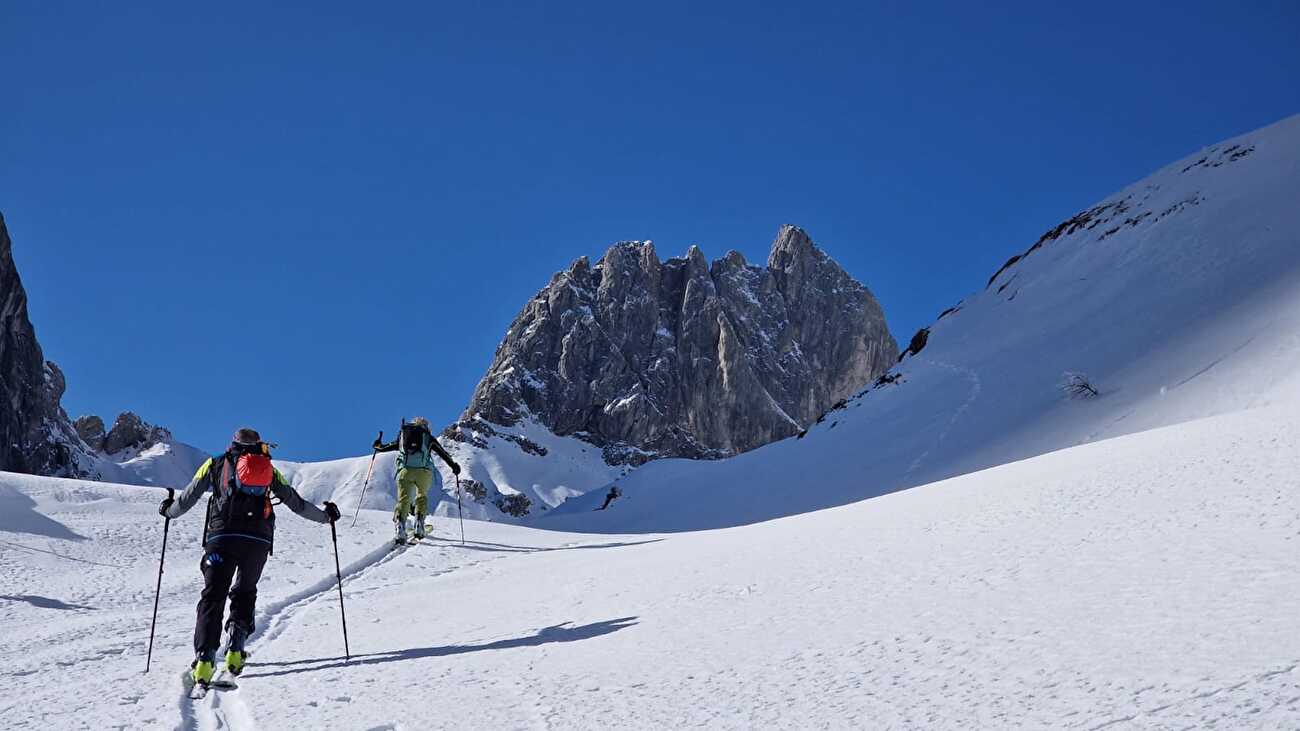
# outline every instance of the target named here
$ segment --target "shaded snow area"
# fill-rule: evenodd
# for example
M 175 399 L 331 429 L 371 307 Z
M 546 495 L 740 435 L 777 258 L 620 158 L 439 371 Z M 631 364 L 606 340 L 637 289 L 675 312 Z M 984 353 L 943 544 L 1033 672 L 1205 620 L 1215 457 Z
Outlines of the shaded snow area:
M 190 514 L 173 525 L 152 673 L 142 675 L 161 528 L 153 490 L 0 474 L 0 571 L 4 589 L 0 601 L 0 718 L 5 728 L 553 728 L 774 727 L 1293 728 L 1300 724 L 1300 641 L 1291 607 L 1300 590 L 1300 418 L 1290 404 L 1200 420 L 1075 448 L 830 510 L 740 528 L 668 535 L 584 536 L 472 521 L 461 547 L 456 522 L 437 518 L 434 540 L 396 552 L 385 549 L 386 516 L 366 511 L 357 529 L 339 531 L 353 661 L 344 661 L 328 529 L 285 515 L 280 520 L 279 547 L 263 578 L 251 663 L 238 688 L 194 703 L 184 698 L 178 674 L 187 666 L 198 575 L 199 516 Z
M 919 353 L 905 356 L 889 375 L 894 382 L 871 387 L 825 416 L 805 434 L 712 464 L 671 459 L 650 463 L 618 482 L 626 496 L 598 514 L 604 489 L 570 501 L 532 523 L 540 527 L 603 532 L 676 531 L 733 526 L 839 505 L 1076 445 L 1195 419 L 1287 400 L 1300 367 L 1300 146 L 1299 115 L 1208 149 L 1162 170 L 1054 227 L 977 291 L 932 325 Z M 1066 372 L 1085 373 L 1100 395 L 1091 399 L 1069 398 L 1059 386 Z

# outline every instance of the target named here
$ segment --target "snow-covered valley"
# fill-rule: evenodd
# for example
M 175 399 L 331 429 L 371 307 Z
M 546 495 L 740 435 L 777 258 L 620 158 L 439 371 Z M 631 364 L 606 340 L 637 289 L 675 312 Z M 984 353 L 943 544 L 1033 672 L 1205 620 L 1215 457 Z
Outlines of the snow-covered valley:
M 1210 418 L 1079 447 L 834 509 L 739 528 L 665 535 L 601 536 L 568 534 L 472 521 L 462 547 L 454 520 L 436 519 L 436 539 L 394 554 L 386 549 L 386 515 L 366 510 L 357 528 L 340 530 L 352 660 L 345 661 L 328 530 L 288 516 L 261 586 L 259 628 L 241 687 L 194 704 L 184 697 L 178 674 L 188 665 L 197 574 L 199 519 L 176 522 L 169 547 L 152 673 L 142 675 L 161 528 L 153 489 L 5 475 L 0 572 L 4 579 L 0 715 L 6 728 L 655 728 L 701 724 L 718 728 L 795 727 L 1288 728 L 1300 723 L 1300 642 L 1289 607 L 1300 593 L 1300 418 L 1292 404 Z

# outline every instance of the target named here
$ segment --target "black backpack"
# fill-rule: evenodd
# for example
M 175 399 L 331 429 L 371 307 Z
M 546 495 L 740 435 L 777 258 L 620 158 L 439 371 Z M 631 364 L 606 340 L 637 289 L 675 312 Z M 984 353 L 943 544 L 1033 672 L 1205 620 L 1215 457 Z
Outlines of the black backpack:
M 399 439 L 399 450 L 403 459 L 403 466 L 417 468 L 427 468 L 431 465 L 427 446 L 426 437 L 432 437 L 426 426 L 410 423 L 402 423 Z

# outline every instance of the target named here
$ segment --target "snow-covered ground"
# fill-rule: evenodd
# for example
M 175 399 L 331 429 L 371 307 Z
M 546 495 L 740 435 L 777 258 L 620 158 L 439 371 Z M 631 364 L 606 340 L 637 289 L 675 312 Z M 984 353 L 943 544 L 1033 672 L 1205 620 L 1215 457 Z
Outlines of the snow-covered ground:
M 277 549 L 263 580 L 253 660 L 238 689 L 196 703 L 183 699 L 178 674 L 186 665 L 197 591 L 199 516 L 192 514 L 173 525 L 152 673 L 142 674 L 161 529 L 152 490 L 0 474 L 0 625 L 0 721 L 5 728 L 549 728 L 776 727 L 1293 728 L 1300 725 L 1300 638 L 1292 609 L 1300 590 L 1300 417 L 1290 404 L 1215 417 L 1087 445 L 830 510 L 740 528 L 656 536 L 580 536 L 474 521 L 461 547 L 456 522 L 438 518 L 436 540 L 395 553 L 385 551 L 386 515 L 366 510 L 357 529 L 340 528 L 352 661 L 344 660 L 329 534 L 324 527 L 284 516 Z

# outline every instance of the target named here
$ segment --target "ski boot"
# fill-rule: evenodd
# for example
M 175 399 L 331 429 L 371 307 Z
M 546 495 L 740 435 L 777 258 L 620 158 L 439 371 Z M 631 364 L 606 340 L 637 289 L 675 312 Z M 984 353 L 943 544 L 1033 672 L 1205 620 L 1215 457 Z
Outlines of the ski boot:
M 211 683 L 215 672 L 215 651 L 205 651 L 199 653 L 191 666 L 191 670 L 190 677 L 194 684 L 206 687 Z
M 422 513 L 416 513 L 415 517 L 414 538 L 417 540 L 421 540 L 425 538 L 425 515 Z
M 405 520 L 395 518 L 396 531 L 395 544 L 398 545 L 404 545 L 407 543 L 408 539 Z
M 245 664 L 245 644 L 248 633 L 244 628 L 232 622 L 229 626 L 228 650 L 225 659 L 226 670 L 232 675 L 237 676 L 241 674 Z

